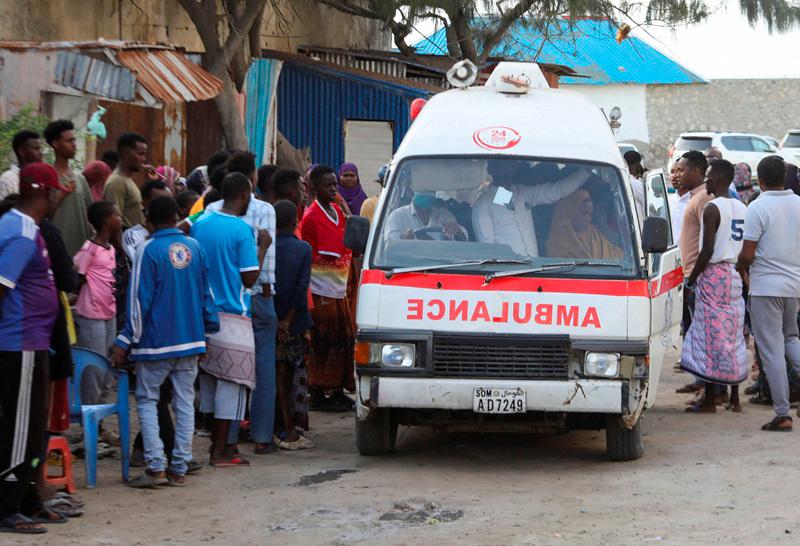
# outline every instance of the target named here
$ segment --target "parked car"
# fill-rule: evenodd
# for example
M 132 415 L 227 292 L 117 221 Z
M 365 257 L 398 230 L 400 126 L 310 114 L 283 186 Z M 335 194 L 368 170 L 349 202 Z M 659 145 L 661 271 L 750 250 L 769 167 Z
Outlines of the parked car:
M 767 141 L 771 146 L 777 150 L 780 148 L 780 144 L 778 140 L 772 137 L 763 135 L 760 135 L 763 139 Z
M 782 141 L 778 153 L 788 162 L 800 166 L 800 129 L 794 129 L 787 132 Z
M 704 152 L 708 149 L 714 147 L 719 148 L 724 158 L 734 164 L 744 162 L 749 165 L 754 176 L 759 161 L 769 155 L 776 153 L 777 149 L 761 136 L 753 134 L 730 132 L 688 132 L 680 135 L 669 151 L 668 170 L 671 170 L 673 164 L 687 151 L 696 150 Z

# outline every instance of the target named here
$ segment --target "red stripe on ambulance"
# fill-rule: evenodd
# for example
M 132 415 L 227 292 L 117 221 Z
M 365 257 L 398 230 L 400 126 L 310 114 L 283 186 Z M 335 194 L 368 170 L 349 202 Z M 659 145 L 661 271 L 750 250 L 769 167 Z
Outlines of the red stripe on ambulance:
M 660 280 L 621 280 L 540 278 L 528 277 L 507 277 L 497 278 L 486 284 L 483 275 L 438 274 L 434 273 L 408 273 L 396 274 L 387 280 L 384 270 L 362 270 L 361 284 L 374 284 L 388 286 L 428 289 L 473 291 L 484 292 L 528 292 L 640 297 L 656 297 L 679 285 L 683 280 L 683 269 L 679 267 L 667 273 Z

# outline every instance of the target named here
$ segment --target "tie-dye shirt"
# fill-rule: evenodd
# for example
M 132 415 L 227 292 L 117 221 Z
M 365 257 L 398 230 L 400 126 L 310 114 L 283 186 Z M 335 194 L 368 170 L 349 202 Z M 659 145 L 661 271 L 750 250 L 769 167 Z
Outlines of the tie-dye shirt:
M 336 216 L 329 215 L 316 200 L 311 206 L 306 209 L 300 228 L 303 239 L 311 245 L 313 251 L 310 287 L 312 294 L 338 299 L 344 299 L 346 295 L 348 278 L 352 256 L 352 252 L 344 246 L 345 217 L 340 208 L 335 204 L 331 204 Z

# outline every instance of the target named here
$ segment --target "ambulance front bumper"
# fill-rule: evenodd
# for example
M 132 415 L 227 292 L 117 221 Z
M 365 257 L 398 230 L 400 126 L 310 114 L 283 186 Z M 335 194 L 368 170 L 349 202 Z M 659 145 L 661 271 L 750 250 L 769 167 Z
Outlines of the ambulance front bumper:
M 371 409 L 389 408 L 451 410 L 472 410 L 477 389 L 522 388 L 525 392 L 525 411 L 621 414 L 628 401 L 628 382 L 621 380 L 592 380 L 588 379 L 557 381 L 547 380 L 509 380 L 412 377 L 390 377 L 360 376 L 359 397 L 362 405 Z

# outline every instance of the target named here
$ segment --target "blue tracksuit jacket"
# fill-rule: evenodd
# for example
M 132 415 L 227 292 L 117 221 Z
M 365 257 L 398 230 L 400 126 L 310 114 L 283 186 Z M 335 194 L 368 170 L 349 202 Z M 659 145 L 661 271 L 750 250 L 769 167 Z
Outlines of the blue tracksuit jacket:
M 183 357 L 206 352 L 206 333 L 216 333 L 219 329 L 219 321 L 208 279 L 208 265 L 204 251 L 197 241 L 185 235 L 176 228 L 158 230 L 137 247 L 130 278 L 128 310 L 126 324 L 117 337 L 116 344 L 125 349 L 130 348 L 131 361 L 152 361 Z

